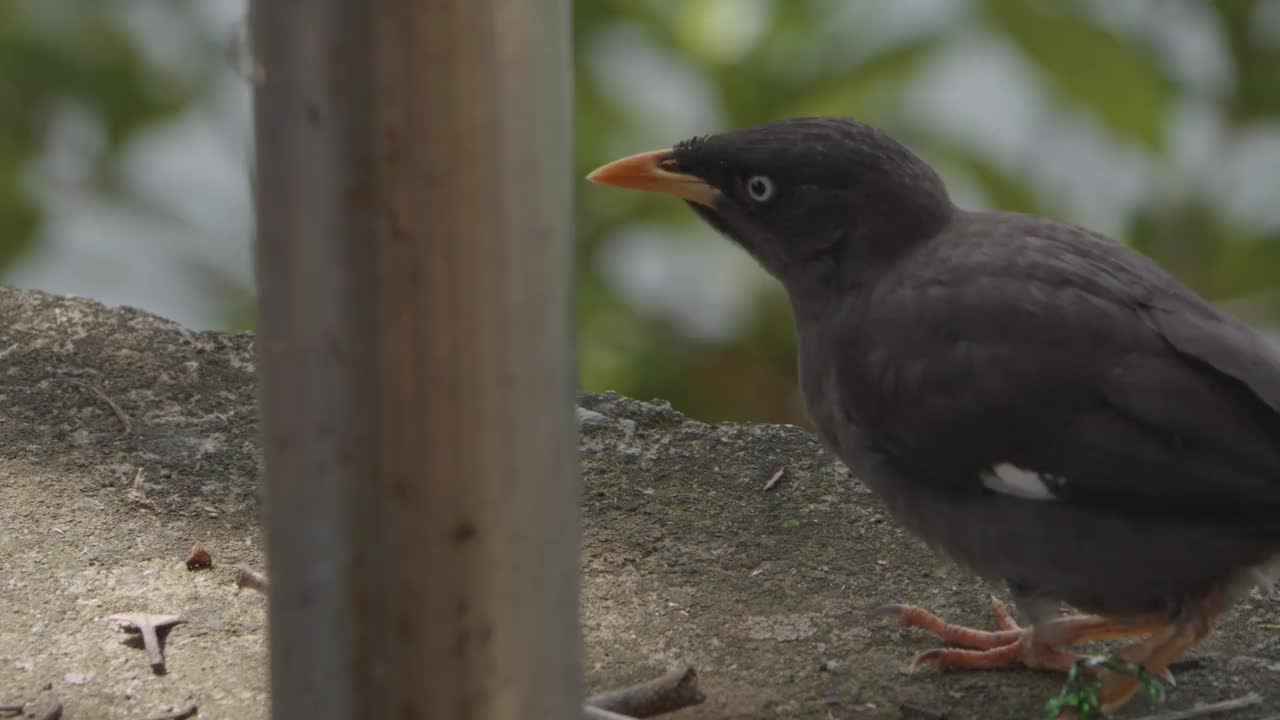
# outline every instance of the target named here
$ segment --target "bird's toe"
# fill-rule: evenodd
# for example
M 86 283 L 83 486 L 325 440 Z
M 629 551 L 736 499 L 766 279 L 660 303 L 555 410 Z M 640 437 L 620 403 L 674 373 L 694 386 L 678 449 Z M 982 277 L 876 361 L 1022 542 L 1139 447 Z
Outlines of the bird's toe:
M 987 631 L 949 623 L 933 613 L 919 607 L 902 604 L 883 605 L 870 613 L 874 617 L 892 617 L 900 627 L 925 630 L 950 645 L 979 650 L 988 650 L 1016 642 L 1022 637 L 1023 631 L 1009 615 L 1001 602 L 999 608 L 993 604 L 993 608 L 1000 631 Z

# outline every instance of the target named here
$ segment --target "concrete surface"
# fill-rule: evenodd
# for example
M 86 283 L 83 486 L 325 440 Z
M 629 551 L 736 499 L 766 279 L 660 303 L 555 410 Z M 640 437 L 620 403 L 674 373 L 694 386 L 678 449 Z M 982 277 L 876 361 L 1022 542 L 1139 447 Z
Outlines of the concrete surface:
M 265 718 L 265 598 L 233 588 L 234 567 L 263 567 L 256 486 L 260 478 L 252 335 L 191 332 L 145 313 L 30 292 L 0 289 L 0 705 L 25 704 L 33 717 L 58 698 L 68 719 L 144 720 L 196 703 L 200 718 Z M 885 517 L 877 500 L 798 427 L 707 425 L 688 420 L 663 403 L 643 403 L 610 395 L 586 395 L 579 413 L 584 481 L 583 616 L 587 686 L 594 692 L 647 679 L 686 661 L 697 666 L 708 702 L 673 715 L 674 720 L 741 718 L 922 718 L 903 703 L 951 718 L 1033 718 L 1061 678 L 1029 671 L 906 674 L 912 655 L 933 645 L 927 637 L 864 618 L 865 610 L 893 600 L 929 606 L 954 621 L 987 626 L 989 589 L 922 547 Z M 1201 649 L 1160 708 L 1135 703 L 1122 718 L 1261 692 L 1266 702 L 1215 718 L 1257 720 L 1280 712 L 1280 601 L 1256 590 Z M 144 655 L 105 619 L 129 611 L 182 614 L 189 622 L 172 630 L 167 643 L 168 675 L 152 675 Z M 211 570 L 189 572 L 181 561 L 196 540 L 214 556 Z M 779 467 L 786 474 L 769 493 L 762 488 Z M 134 490 L 139 471 L 145 497 Z

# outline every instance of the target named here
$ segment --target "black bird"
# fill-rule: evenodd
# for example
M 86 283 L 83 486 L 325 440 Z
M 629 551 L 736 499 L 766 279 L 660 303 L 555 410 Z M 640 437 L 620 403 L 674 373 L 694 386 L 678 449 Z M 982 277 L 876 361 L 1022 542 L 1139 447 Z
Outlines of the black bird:
M 845 118 L 798 118 L 691 140 L 607 164 L 588 176 L 594 182 L 666 193 L 685 199 L 705 221 L 749 252 L 788 292 L 798 333 L 800 381 L 807 408 L 823 442 L 878 494 L 899 523 L 981 576 L 1006 582 L 1028 625 L 1023 629 L 993 600 L 1000 630 L 988 632 L 951 625 L 920 608 L 895 604 L 881 609 L 906 626 L 927 629 L 954 647 L 926 652 L 915 661 L 950 668 L 993 668 L 1016 664 L 1063 671 L 1081 656 L 1068 651 L 1074 644 L 1107 638 L 1141 638 L 1117 654 L 1157 674 L 1208 634 L 1217 616 L 1260 580 L 1280 551 L 1280 353 L 1246 324 L 1215 308 L 1144 256 L 1087 229 L 1028 215 L 960 210 L 931 166 L 880 130 Z M 1135 678 L 1106 672 L 1100 696 L 1109 709 L 1125 703 L 1139 687 Z M 1061 602 L 1088 614 L 1058 616 Z

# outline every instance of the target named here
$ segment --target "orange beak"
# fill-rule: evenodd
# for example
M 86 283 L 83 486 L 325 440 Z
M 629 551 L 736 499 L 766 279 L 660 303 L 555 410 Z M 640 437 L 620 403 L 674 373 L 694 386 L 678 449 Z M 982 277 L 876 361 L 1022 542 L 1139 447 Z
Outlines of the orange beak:
M 688 201 L 712 207 L 721 196 L 720 192 L 700 178 L 676 171 L 671 149 L 661 149 L 629 156 L 604 165 L 590 173 L 586 179 L 592 182 L 673 195 Z

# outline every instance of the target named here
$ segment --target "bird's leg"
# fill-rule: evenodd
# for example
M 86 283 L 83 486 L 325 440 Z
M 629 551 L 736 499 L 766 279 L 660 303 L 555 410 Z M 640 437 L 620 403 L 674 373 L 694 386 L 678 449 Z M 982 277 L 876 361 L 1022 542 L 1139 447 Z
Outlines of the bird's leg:
M 986 631 L 950 624 L 926 610 L 908 605 L 888 605 L 876 610 L 874 614 L 895 616 L 901 626 L 924 629 L 945 642 L 961 648 L 939 648 L 926 651 L 917 656 L 911 665 L 916 668 L 929 664 L 945 669 L 998 669 L 1020 664 L 1035 669 L 1067 672 L 1083 655 L 1060 650 L 1080 643 L 1109 639 L 1148 635 L 1166 624 L 1158 616 L 1135 621 L 1124 621 L 1092 615 L 1077 615 L 1055 619 L 1037 626 L 1021 627 L 1012 619 L 1005 604 L 992 596 L 992 611 L 1000 630 Z
M 1185 615 L 1143 641 L 1126 647 L 1116 652 L 1116 656 L 1144 669 L 1151 675 L 1168 677 L 1168 667 L 1209 634 L 1220 611 L 1218 598 L 1214 596 L 1205 601 Z M 1141 686 L 1140 679 L 1130 674 L 1107 672 L 1103 674 L 1099 696 L 1103 710 L 1108 712 L 1122 706 L 1129 701 Z

